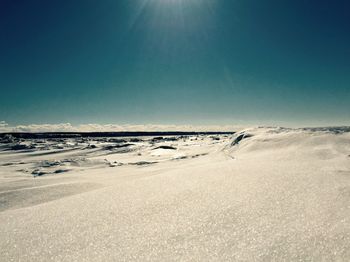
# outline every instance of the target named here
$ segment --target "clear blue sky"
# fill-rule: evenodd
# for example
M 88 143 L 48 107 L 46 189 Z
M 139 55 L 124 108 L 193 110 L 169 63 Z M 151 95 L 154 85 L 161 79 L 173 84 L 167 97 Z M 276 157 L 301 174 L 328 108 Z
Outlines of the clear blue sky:
M 0 119 L 12 124 L 47 123 L 69 122 L 73 124 L 87 123 L 190 124 L 239 124 L 246 123 L 288 125 L 350 125 L 350 1 L 298 0 L 91 0 L 21 0 L 0 0 Z

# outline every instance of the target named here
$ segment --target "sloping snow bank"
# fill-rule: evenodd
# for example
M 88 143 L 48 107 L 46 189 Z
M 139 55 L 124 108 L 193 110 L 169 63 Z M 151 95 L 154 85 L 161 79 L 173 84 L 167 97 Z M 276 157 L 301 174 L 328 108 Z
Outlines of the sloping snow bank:
M 307 159 L 318 158 L 322 159 L 341 158 L 347 158 L 350 154 L 350 133 L 344 128 L 340 128 L 304 129 L 272 128 L 261 127 L 263 128 L 253 128 L 244 130 L 234 136 L 231 144 L 225 147 L 225 150 L 234 155 L 265 154 L 272 154 L 276 157 L 281 158 L 289 158 L 294 157 L 296 160 L 302 157 Z M 277 155 L 279 151 L 281 155 Z

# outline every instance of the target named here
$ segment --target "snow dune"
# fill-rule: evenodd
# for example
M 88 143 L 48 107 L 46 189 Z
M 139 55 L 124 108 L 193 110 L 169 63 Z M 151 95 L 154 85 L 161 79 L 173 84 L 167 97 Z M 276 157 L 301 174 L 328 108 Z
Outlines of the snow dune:
M 350 261 L 350 133 L 348 128 L 298 129 L 272 128 L 250 128 L 230 136 L 196 136 L 132 139 L 99 138 L 83 139 L 79 138 L 17 141 L 8 138 L 0 144 L 0 240 L 1 260 L 6 261 L 231 261 Z

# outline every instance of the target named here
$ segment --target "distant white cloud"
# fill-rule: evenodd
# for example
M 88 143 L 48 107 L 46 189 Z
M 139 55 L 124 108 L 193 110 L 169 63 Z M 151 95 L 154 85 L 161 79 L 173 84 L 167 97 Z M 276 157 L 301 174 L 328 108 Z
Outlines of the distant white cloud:
M 4 133 L 5 132 L 107 132 L 130 131 L 235 131 L 244 127 L 229 125 L 154 125 L 150 124 L 146 125 L 127 125 L 107 124 L 103 125 L 99 124 L 89 124 L 73 125 L 69 123 L 51 124 L 38 124 L 20 125 L 12 126 L 4 121 L 0 121 L 0 132 Z
M 12 131 L 15 132 L 67 132 L 74 131 L 74 127 L 71 124 L 67 123 L 64 123 L 60 124 L 40 124 L 20 125 L 11 127 Z
M 8 126 L 8 124 L 4 121 L 0 121 L 0 128 Z

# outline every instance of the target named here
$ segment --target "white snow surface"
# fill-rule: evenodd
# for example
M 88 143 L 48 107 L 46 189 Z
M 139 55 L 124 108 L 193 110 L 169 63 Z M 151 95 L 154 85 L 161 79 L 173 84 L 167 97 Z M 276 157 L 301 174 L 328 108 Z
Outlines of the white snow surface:
M 0 261 L 350 261 L 350 133 L 348 128 L 300 129 L 271 128 L 249 128 L 232 136 L 198 136 L 155 139 L 151 137 L 141 138 L 91 138 L 30 140 L 20 141 L 14 139 L 0 142 Z

